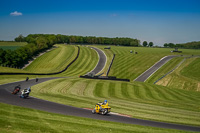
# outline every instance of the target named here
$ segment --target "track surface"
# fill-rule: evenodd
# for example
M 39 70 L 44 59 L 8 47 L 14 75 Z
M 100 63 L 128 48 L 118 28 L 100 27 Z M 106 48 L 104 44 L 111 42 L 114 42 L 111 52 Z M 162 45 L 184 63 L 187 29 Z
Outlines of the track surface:
M 93 47 L 90 48 L 92 48 L 98 53 L 99 59 L 97 66 L 90 72 L 92 72 L 96 74 L 100 72 L 102 69 L 103 71 L 103 69 L 106 64 L 107 57 L 106 56 L 103 51 L 97 48 Z
M 166 56 L 164 57 L 154 65 L 150 68 L 147 70 L 142 74 L 135 79 L 135 81 L 145 82 L 150 76 L 154 73 L 162 66 L 170 60 L 175 57 L 178 57 L 176 56 Z
M 32 86 L 36 84 L 41 83 L 48 80 L 54 79 L 56 78 L 44 78 L 39 80 L 37 83 L 35 80 L 23 81 L 12 83 L 1 85 L 0 86 L 0 102 L 29 108 L 36 109 L 49 112 L 62 114 L 89 118 L 103 120 L 116 122 L 132 124 L 147 126 L 157 127 L 164 128 L 174 129 L 190 131 L 200 131 L 200 127 L 195 127 L 183 125 L 165 123 L 146 120 L 138 119 L 127 117 L 111 114 L 105 116 L 96 114 L 92 114 L 90 110 L 83 109 L 65 105 L 52 102 L 32 97 L 30 97 L 26 99 L 19 98 L 19 95 L 15 95 L 11 94 L 11 92 L 16 85 L 20 84 L 22 88 L 27 88 L 28 86 Z

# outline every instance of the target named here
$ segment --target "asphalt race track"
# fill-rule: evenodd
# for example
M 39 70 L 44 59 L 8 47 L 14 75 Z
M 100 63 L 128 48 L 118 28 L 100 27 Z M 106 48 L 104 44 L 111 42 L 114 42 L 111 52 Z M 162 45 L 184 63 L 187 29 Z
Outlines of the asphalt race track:
M 176 129 L 180 130 L 193 131 L 200 131 L 200 127 L 197 127 L 182 125 L 165 123 L 146 120 L 138 119 L 111 114 L 105 115 L 93 114 L 92 115 L 91 110 L 83 109 L 65 105 L 52 102 L 32 97 L 30 97 L 26 99 L 19 98 L 19 95 L 15 95 L 11 94 L 12 91 L 15 86 L 19 84 L 21 85 L 22 89 L 32 86 L 36 84 L 44 82 L 48 80 L 54 79 L 56 78 L 43 78 L 38 80 L 38 83 L 34 80 L 16 82 L 2 85 L 0 85 L 0 102 L 19 106 L 35 109 L 49 112 L 75 116 L 90 118 L 94 119 L 110 121 L 123 123 L 141 125 L 145 126 L 149 126 L 163 128 Z
M 154 73 L 161 67 L 170 60 L 175 57 L 178 57 L 176 56 L 166 56 L 164 57 L 154 65 L 139 76 L 133 81 L 137 81 L 144 82 Z
M 100 72 L 104 67 L 106 64 L 107 57 L 106 56 L 103 51 L 97 48 L 93 47 L 90 48 L 92 48 L 98 53 L 99 59 L 98 63 L 95 68 L 90 72 L 92 72 L 96 74 Z

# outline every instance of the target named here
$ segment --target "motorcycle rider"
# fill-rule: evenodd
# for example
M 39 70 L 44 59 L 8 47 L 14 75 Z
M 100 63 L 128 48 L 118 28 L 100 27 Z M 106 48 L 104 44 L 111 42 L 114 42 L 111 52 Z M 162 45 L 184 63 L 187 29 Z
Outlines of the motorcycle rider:
M 15 87 L 13 91 L 13 94 L 15 90 L 18 89 L 19 89 L 20 92 L 21 86 L 19 85 Z
M 102 106 L 101 105 L 106 105 L 108 103 L 107 100 L 104 100 L 104 101 L 100 106 L 100 110 L 102 110 Z
M 24 89 L 22 92 L 21 96 L 19 97 L 24 98 L 24 94 L 27 94 L 27 98 L 28 97 L 31 91 L 31 87 L 27 87 L 29 88 Z M 24 92 L 24 93 L 23 94 L 23 92 Z
M 106 105 L 107 104 L 107 100 L 104 100 L 103 105 Z
M 29 87 L 27 88 L 28 96 L 31 91 L 31 87 Z

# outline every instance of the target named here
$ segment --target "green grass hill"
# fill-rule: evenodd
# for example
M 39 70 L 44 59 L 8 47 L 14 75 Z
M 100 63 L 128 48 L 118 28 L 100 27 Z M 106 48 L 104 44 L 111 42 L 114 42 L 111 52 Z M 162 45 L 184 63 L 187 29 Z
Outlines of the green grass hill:
M 77 60 L 65 72 L 53 76 L 60 77 L 68 77 L 49 81 L 33 86 L 32 89 L 31 96 L 55 102 L 74 106 L 82 108 L 93 108 L 96 103 L 107 99 L 111 107 L 113 112 L 130 115 L 135 118 L 182 124 L 200 126 L 200 80 L 199 57 L 188 58 L 184 59 L 186 57 L 175 57 L 163 66 L 144 83 L 132 81 L 149 68 L 163 57 L 169 55 L 186 55 L 190 56 L 195 55 L 200 55 L 200 50 L 180 49 L 184 53 L 171 53 L 171 48 L 155 48 L 131 47 L 111 46 L 111 49 L 103 49 L 108 46 L 103 46 L 95 45 L 104 51 L 107 57 L 107 63 L 104 69 L 100 73 L 104 72 L 104 76 L 107 71 L 114 54 L 116 55 L 110 71 L 109 76 L 115 76 L 118 78 L 123 78 L 130 79 L 132 82 L 111 81 L 86 79 L 78 78 L 78 75 L 83 75 L 94 69 L 98 61 L 98 55 L 94 50 L 86 46 L 80 46 L 80 54 Z M 172 130 L 147 127 L 103 121 L 93 120 L 89 119 L 48 113 L 40 111 L 13 106 L 0 103 L 0 130 L 4 132 L 31 132 L 29 131 L 38 132 L 54 132 L 58 130 L 65 132 L 80 132 L 80 130 L 84 132 L 96 132 L 96 129 L 102 128 L 101 132 L 167 132 L 180 132 L 177 130 Z M 70 61 L 74 59 L 77 53 L 77 47 L 73 45 L 69 45 L 59 44 L 55 49 L 42 55 L 35 60 L 24 70 L 20 70 L 12 68 L 1 67 L 0 72 L 16 72 L 20 71 L 33 72 L 56 72 L 62 70 Z M 27 75 L 0 75 L 0 84 L 21 80 L 25 80 Z M 159 81 L 155 85 L 154 82 L 177 66 L 180 65 L 171 73 Z M 16 127 L 16 124 L 20 118 L 21 119 L 21 123 L 25 125 L 23 131 L 21 125 Z M 27 128 L 29 125 L 25 122 L 30 119 L 30 125 L 34 125 L 31 129 Z M 30 76 L 30 78 L 37 78 L 36 74 L 35 76 Z M 34 115 L 31 116 L 27 115 L 30 113 Z M 129 53 L 131 49 L 134 53 Z M 39 77 L 48 77 L 48 76 L 37 76 Z M 39 125 L 38 121 L 41 121 Z

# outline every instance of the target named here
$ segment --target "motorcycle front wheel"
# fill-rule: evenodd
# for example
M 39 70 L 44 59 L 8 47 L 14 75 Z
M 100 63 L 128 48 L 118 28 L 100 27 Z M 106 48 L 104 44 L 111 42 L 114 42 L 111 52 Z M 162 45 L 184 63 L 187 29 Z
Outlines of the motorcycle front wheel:
M 108 112 L 107 108 L 106 110 L 105 108 L 102 112 L 103 115 L 106 115 Z

